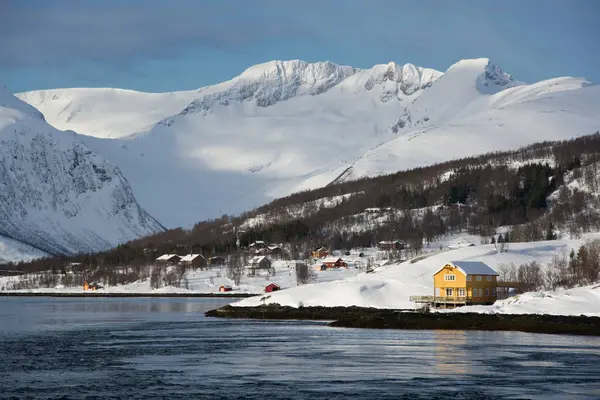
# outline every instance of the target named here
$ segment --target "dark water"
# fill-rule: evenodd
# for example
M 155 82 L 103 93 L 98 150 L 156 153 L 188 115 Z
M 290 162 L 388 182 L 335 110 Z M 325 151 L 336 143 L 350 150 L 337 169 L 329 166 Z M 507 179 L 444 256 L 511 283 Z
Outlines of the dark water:
M 216 299 L 90 299 L 0 298 L 0 398 L 69 399 L 152 399 L 355 399 L 600 399 L 600 338 L 499 332 L 387 331 L 327 328 L 324 323 L 243 321 L 203 318 L 203 311 L 223 305 L 223 301 Z

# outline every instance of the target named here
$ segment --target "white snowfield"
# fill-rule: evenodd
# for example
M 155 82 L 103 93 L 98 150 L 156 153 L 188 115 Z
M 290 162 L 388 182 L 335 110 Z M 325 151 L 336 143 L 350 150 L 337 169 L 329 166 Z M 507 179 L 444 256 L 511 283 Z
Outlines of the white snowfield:
M 534 261 L 544 264 L 550 262 L 555 254 L 560 254 L 578 248 L 586 239 L 576 239 L 522 243 L 510 243 L 508 252 L 498 253 L 493 245 L 481 245 L 450 250 L 445 249 L 413 263 L 409 261 L 398 264 L 377 268 L 374 273 L 362 273 L 355 276 L 337 281 L 300 286 L 256 297 L 246 298 L 234 304 L 238 306 L 253 306 L 272 303 L 293 307 L 306 306 L 353 306 L 401 309 L 414 309 L 417 305 L 409 300 L 411 295 L 433 295 L 433 274 L 449 261 L 459 260 L 482 261 L 496 270 L 499 265 L 513 263 L 517 266 Z M 476 306 L 457 308 L 454 312 L 532 313 L 573 314 L 600 315 L 600 285 L 554 292 L 527 293 L 498 302 L 492 306 Z M 586 237 L 598 237 L 597 233 Z
M 140 236 L 160 231 L 164 228 L 139 206 L 127 181 L 118 168 L 86 147 L 75 133 L 59 131 L 47 124 L 40 112 L 15 97 L 0 85 L 0 236 L 15 239 L 0 248 L 0 258 L 15 261 L 15 251 L 23 253 L 24 259 L 51 253 L 72 253 L 104 250 Z M 30 246 L 14 246 L 17 241 Z M 42 250 L 36 252 L 31 247 Z
M 16 262 L 23 261 L 28 261 L 49 255 L 47 253 L 28 245 L 0 235 L 0 263 Z
M 334 181 L 377 175 L 491 151 L 506 150 L 544 140 L 568 139 L 600 130 L 600 88 L 581 78 L 556 78 L 528 85 L 517 81 L 486 59 L 460 60 L 443 73 L 409 64 L 403 66 L 391 63 L 364 70 L 327 62 L 275 61 L 253 66 L 229 81 L 188 92 L 152 94 L 110 89 L 62 89 L 23 93 L 17 96 L 41 109 L 48 121 L 63 129 L 73 129 L 88 136 L 81 137 L 88 146 L 120 167 L 142 206 L 167 227 L 190 227 L 194 222 L 226 213 L 238 213 L 296 191 L 324 186 Z

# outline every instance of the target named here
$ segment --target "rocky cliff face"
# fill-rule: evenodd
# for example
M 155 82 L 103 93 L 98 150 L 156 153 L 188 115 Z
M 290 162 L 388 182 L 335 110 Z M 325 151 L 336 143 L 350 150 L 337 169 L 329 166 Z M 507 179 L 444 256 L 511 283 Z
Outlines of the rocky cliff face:
M 15 98 L 2 87 L 0 91 L 0 234 L 53 254 L 60 254 L 103 250 L 123 242 L 164 229 L 161 225 L 144 211 L 137 202 L 127 181 L 118 168 L 88 149 L 73 132 L 61 132 L 49 126 L 38 111 Z

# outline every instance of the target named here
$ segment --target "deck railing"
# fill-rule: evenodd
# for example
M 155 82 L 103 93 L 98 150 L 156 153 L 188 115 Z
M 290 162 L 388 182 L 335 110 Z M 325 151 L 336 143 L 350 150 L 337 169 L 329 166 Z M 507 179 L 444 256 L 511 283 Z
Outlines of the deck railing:
M 431 304 L 436 303 L 459 304 L 465 304 L 472 298 L 467 296 L 458 296 L 454 297 L 444 296 L 410 296 L 410 301 L 417 303 L 429 303 Z

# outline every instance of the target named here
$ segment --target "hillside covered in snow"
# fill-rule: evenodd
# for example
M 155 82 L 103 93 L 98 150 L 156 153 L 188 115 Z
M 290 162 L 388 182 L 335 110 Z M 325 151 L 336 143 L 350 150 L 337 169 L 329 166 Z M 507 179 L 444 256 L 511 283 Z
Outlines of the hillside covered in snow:
M 327 62 L 275 61 L 253 66 L 229 81 L 188 92 L 152 94 L 110 89 L 61 89 L 23 93 L 19 97 L 40 109 L 50 123 L 61 129 L 73 129 L 90 136 L 81 138 L 87 146 L 119 167 L 130 182 L 135 195 L 149 212 L 168 227 L 190 226 L 197 221 L 226 213 L 238 213 L 294 192 L 367 176 L 374 176 L 491 151 L 506 150 L 544 140 L 562 140 L 600 130 L 600 88 L 583 79 L 566 77 L 529 84 L 520 82 L 486 59 L 457 61 L 445 73 L 412 65 L 385 64 L 362 70 Z
M 165 228 L 142 209 L 135 198 L 127 181 L 118 168 L 85 146 L 74 132 L 61 132 L 50 126 L 39 111 L 10 94 L 4 87 L 0 87 L 0 238 L 0 259 L 11 261 L 42 256 L 46 253 L 55 254 L 67 254 L 104 250 L 140 236 L 159 232 Z

